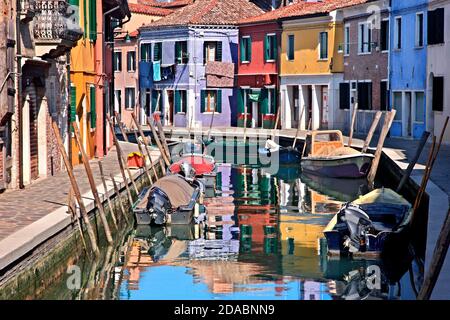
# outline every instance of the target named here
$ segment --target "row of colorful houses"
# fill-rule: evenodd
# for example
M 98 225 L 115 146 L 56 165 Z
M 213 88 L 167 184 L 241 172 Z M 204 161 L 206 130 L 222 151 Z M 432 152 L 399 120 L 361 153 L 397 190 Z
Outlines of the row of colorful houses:
M 445 22 L 450 14 L 450 1 L 434 0 L 353 0 L 291 1 L 266 7 L 255 1 L 237 1 L 196 0 L 190 4 L 154 22 L 141 27 L 136 31 L 138 71 L 138 78 L 135 95 L 136 104 L 128 103 L 129 109 L 138 112 L 143 123 L 146 117 L 156 112 L 160 113 L 165 125 L 181 127 L 204 126 L 243 126 L 246 117 L 248 127 L 273 128 L 279 107 L 282 128 L 307 128 L 310 122 L 313 129 L 325 128 L 348 129 L 353 109 L 358 102 L 356 131 L 363 134 L 367 132 L 377 111 L 396 109 L 397 113 L 391 132 L 392 136 L 419 138 L 424 130 L 438 133 L 450 111 L 448 91 L 444 88 L 450 71 L 444 55 L 449 53 L 450 34 L 445 31 Z M 444 140 L 450 142 L 448 134 Z
M 35 0 L 24 0 L 10 3 L 4 1 L 1 6 L 0 29 L 0 80 L 2 84 L 0 92 L 0 193 L 5 189 L 24 188 L 37 181 L 56 174 L 63 169 L 62 157 L 51 124 L 56 123 L 68 154 L 74 165 L 81 163 L 80 150 L 75 142 L 71 122 L 76 121 L 80 129 L 82 145 L 90 158 L 105 156 L 112 145 L 112 141 L 106 118 L 113 104 L 113 89 L 114 79 L 112 69 L 113 37 L 113 22 L 118 21 L 125 24 L 131 15 L 126 0 Z

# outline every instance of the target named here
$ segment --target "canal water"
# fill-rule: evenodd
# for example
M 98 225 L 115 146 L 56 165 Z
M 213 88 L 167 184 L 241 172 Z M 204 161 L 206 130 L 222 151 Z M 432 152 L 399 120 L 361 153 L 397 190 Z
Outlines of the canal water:
M 325 180 L 317 177 L 302 175 L 297 167 L 282 167 L 274 174 L 261 167 L 240 165 L 220 164 L 215 188 L 209 190 L 204 202 L 208 212 L 195 225 L 157 227 L 139 226 L 126 235 L 121 246 L 120 258 L 115 263 L 108 288 L 102 295 L 89 297 L 128 300 L 153 299 L 261 299 L 304 300 L 367 299 L 415 299 L 415 283 L 420 282 L 421 274 L 410 255 L 397 254 L 395 258 L 376 260 L 330 259 L 327 255 L 322 231 L 344 202 L 350 201 L 367 191 L 367 187 L 362 180 L 341 181 Z

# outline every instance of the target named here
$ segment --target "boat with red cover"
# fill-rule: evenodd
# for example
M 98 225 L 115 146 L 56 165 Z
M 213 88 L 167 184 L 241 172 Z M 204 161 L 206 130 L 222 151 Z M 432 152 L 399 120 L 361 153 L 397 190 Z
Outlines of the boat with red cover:
M 195 171 L 190 175 L 194 176 L 204 183 L 203 184 L 206 188 L 215 186 L 216 174 L 216 166 L 214 158 L 212 156 L 200 154 L 183 154 L 180 159 L 172 164 L 169 168 L 169 172 L 172 174 L 183 174 L 183 170 L 182 168 L 184 164 L 187 164 Z

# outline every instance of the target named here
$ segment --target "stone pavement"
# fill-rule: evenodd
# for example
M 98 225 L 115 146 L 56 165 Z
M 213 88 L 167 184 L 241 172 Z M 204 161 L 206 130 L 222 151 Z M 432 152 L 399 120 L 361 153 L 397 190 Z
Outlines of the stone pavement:
M 21 229 L 44 217 L 62 206 L 66 207 L 68 200 L 68 193 L 70 189 L 70 181 L 66 172 L 64 171 L 58 173 L 54 176 L 39 180 L 22 190 L 10 190 L 0 195 L 0 241 L 11 235 Z M 104 173 L 108 180 L 110 180 L 109 176 L 112 172 L 116 177 L 121 172 L 117 160 L 117 154 L 114 147 L 103 160 Z M 90 192 L 90 187 L 85 170 L 83 165 L 79 165 L 74 168 L 74 172 L 82 195 Z M 93 159 L 90 163 L 95 178 L 96 186 L 102 185 L 97 160 Z M 137 151 L 137 146 L 130 144 L 122 143 L 123 152 L 127 154 L 130 152 Z M 155 157 L 160 153 L 155 151 Z M 123 179 L 118 179 L 119 183 Z M 152 150 L 152 159 L 154 154 Z

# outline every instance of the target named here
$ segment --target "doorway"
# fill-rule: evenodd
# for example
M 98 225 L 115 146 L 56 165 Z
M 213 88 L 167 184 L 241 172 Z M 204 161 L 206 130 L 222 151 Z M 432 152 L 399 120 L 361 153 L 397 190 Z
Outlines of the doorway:
M 174 118 L 174 91 L 172 90 L 167 90 L 168 100 L 168 112 L 167 125 L 171 126 L 173 124 Z

